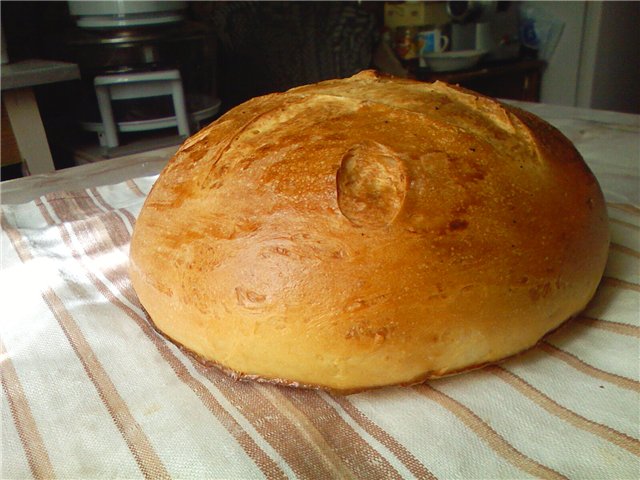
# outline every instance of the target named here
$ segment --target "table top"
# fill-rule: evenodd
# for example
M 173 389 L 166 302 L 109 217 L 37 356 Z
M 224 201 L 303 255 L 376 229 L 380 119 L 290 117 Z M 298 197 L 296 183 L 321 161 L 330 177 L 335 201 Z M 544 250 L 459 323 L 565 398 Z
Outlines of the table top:
M 35 59 L 7 63 L 0 68 L 1 82 L 1 87 L 2 91 L 20 88 L 31 87 L 45 84 L 78 79 L 80 78 L 80 72 L 78 66 L 72 63 L 58 61 Z
M 164 147 L 159 149 L 105 160 L 64 169 L 50 173 L 34 175 L 5 181 L 0 183 L 0 197 L 3 204 L 11 204 L 27 202 L 47 193 L 63 190 L 75 190 L 94 187 L 100 185 L 114 184 L 132 178 L 158 174 L 164 166 L 177 150 L 178 145 Z
M 232 379 L 215 369 L 205 367 L 157 334 L 137 299 L 128 276 L 128 247 L 138 213 L 158 174 L 172 152 L 165 150 L 2 183 L 0 292 L 0 333 L 2 434 L 0 478 L 227 478 L 506 479 L 523 478 L 638 479 L 640 470 L 640 210 L 640 116 L 520 103 L 554 124 L 574 142 L 598 178 L 607 199 L 611 244 L 605 273 L 596 295 L 584 311 L 530 350 L 495 366 L 410 387 L 387 388 L 345 396 Z

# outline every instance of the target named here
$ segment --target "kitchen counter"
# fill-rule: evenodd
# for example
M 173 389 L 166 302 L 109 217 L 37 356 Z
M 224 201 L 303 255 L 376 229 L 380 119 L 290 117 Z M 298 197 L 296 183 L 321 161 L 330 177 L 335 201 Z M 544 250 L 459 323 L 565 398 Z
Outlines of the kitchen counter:
M 611 245 L 606 270 L 599 289 L 585 311 L 548 336 L 534 348 L 496 366 L 411 387 L 382 389 L 347 396 L 232 380 L 217 370 L 204 367 L 156 333 L 139 303 L 128 278 L 128 246 L 137 215 L 158 174 L 172 153 L 170 149 L 2 183 L 2 252 L 0 337 L 2 420 L 2 478 L 334 478 L 401 479 L 499 478 L 606 479 L 637 478 L 640 470 L 640 342 L 640 116 L 527 103 L 517 103 L 553 123 L 573 141 L 597 177 L 605 194 L 610 218 Z

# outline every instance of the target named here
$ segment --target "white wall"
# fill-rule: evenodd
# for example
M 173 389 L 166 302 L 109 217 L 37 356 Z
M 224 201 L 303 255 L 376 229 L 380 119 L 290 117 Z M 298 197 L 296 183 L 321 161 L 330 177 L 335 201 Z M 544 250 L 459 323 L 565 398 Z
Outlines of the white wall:
M 546 103 L 574 106 L 576 105 L 578 77 L 586 5 L 586 1 L 551 1 L 547 2 L 531 1 L 525 1 L 521 3 L 534 6 L 547 12 L 551 17 L 556 18 L 564 22 L 564 29 L 559 42 L 551 58 L 543 75 L 541 90 L 541 102 Z
M 576 106 L 591 108 L 594 79 L 594 74 L 597 63 L 597 57 L 598 43 L 602 18 L 602 1 L 587 2 L 585 14 L 584 29 L 581 56 L 581 60 L 578 73 L 578 86 L 577 91 Z
M 524 1 L 523 4 L 533 5 L 565 23 L 563 34 L 543 75 L 541 90 L 541 101 L 545 103 L 629 112 L 640 113 L 640 12 L 640 2 L 598 1 Z
M 612 2 L 606 1 L 601 3 L 601 13 L 595 58 L 595 63 L 592 74 L 593 78 L 588 106 L 592 108 L 627 112 L 640 114 L 640 2 Z

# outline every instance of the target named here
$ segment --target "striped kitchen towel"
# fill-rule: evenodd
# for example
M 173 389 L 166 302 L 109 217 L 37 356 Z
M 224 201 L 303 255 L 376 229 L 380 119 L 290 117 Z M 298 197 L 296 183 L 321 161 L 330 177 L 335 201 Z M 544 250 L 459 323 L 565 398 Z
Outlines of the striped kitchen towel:
M 639 315 L 640 299 L 640 207 L 629 204 L 609 203 L 612 242 L 608 266 L 597 295 L 587 310 L 526 353 L 497 366 L 408 388 L 388 388 L 347 396 L 232 380 L 214 369 L 204 368 L 156 333 L 146 319 L 127 276 L 129 239 L 138 213 L 155 177 L 147 177 L 83 191 L 49 194 L 27 204 L 2 206 L 2 252 L 0 342 L 2 393 L 1 478 L 255 478 L 470 479 L 523 478 L 636 479 L 640 477 Z

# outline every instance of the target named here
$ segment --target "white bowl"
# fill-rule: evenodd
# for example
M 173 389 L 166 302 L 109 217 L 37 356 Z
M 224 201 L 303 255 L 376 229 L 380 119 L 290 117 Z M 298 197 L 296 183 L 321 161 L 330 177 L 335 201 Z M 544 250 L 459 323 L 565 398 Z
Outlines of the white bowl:
M 471 68 L 477 64 L 482 56 L 486 54 L 487 50 L 461 50 L 459 51 L 451 51 L 427 54 L 421 57 L 421 62 L 431 70 L 435 72 L 457 71 Z

